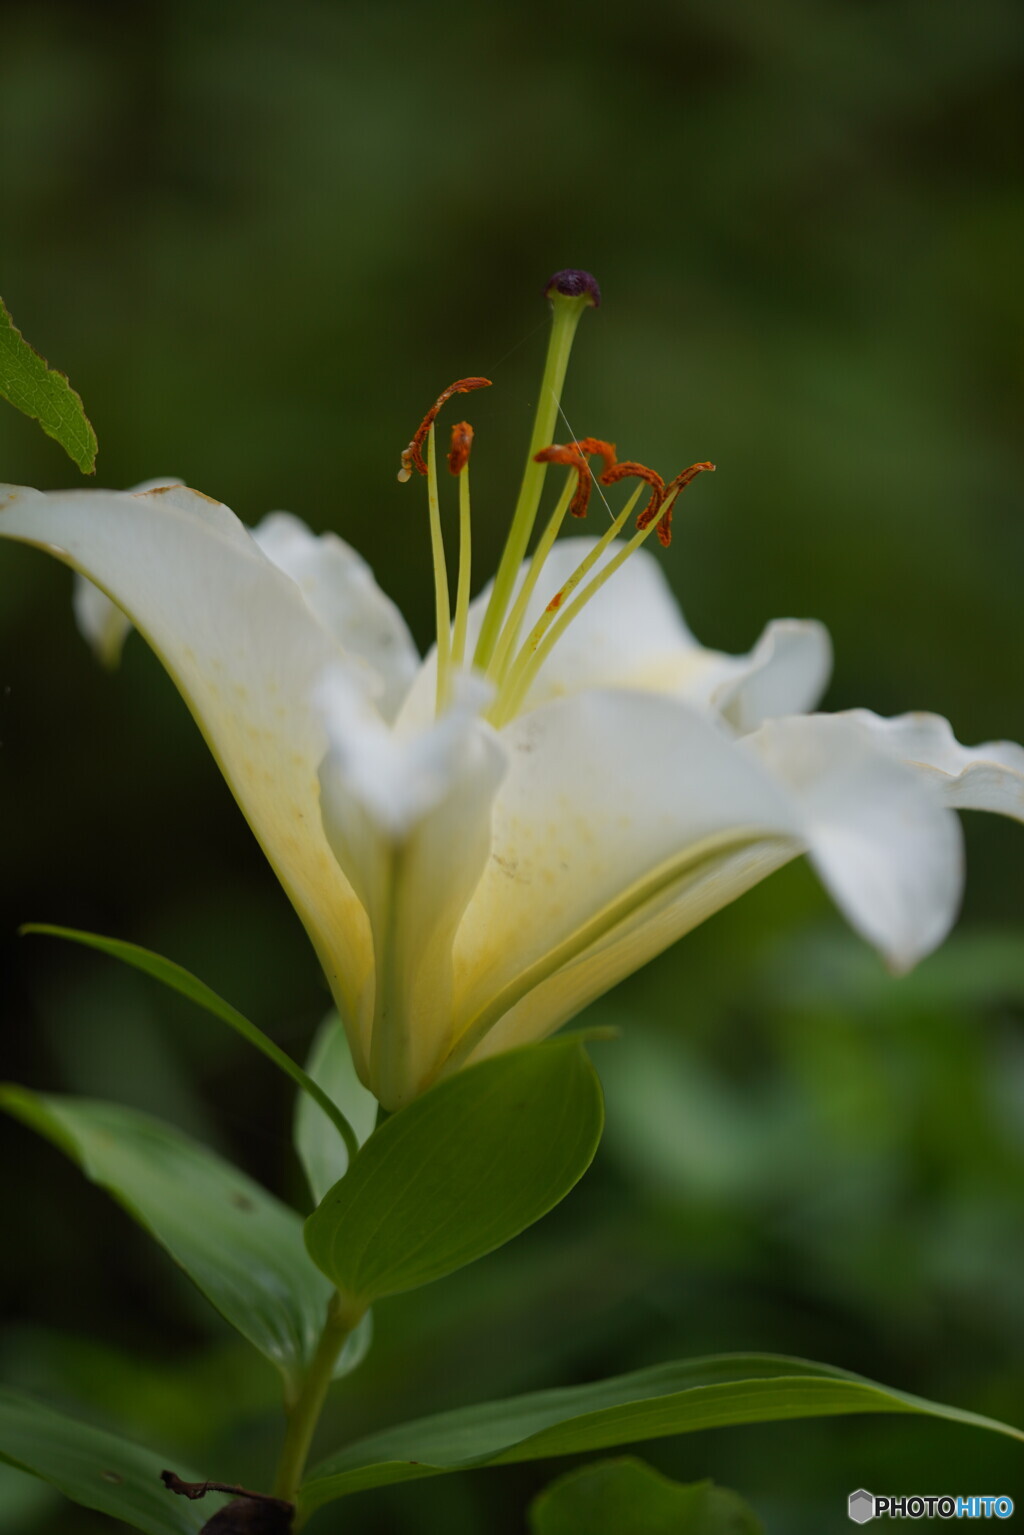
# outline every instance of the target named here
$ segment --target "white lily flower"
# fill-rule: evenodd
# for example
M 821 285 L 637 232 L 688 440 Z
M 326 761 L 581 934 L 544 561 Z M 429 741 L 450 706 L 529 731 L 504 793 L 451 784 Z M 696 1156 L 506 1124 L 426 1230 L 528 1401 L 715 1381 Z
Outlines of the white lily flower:
M 444 556 L 432 423 L 445 397 L 485 382 L 467 379 L 445 393 L 403 456 L 403 480 L 419 467 L 427 473 L 439 643 L 421 665 L 404 622 L 358 555 L 332 534 L 316 537 L 294 518 L 275 513 L 251 534 L 226 506 L 179 485 L 131 493 L 0 488 L 0 534 L 47 548 L 94 584 L 151 644 L 187 701 L 231 788 L 309 933 L 345 1023 L 359 1075 L 390 1110 L 464 1063 L 551 1033 L 583 1006 L 782 864 L 805 852 L 850 922 L 900 970 L 940 943 L 956 915 L 962 881 L 961 840 L 951 805 L 978 806 L 1024 817 L 1024 750 L 1004 744 L 968 752 L 930 715 L 886 722 L 864 712 L 809 716 L 828 678 L 830 645 L 820 625 L 789 620 L 770 626 L 747 657 L 732 658 L 702 649 L 685 627 L 657 564 L 640 545 L 654 532 L 665 542 L 673 502 L 702 464 L 668 485 L 595 440 L 549 448 L 572 332 L 597 286 L 582 273 L 553 278 L 554 335 L 523 488 L 496 581 L 469 602 L 469 426 L 455 427 L 450 466 L 459 479 L 460 565 L 452 615 Z M 635 474 L 654 489 L 632 535 L 625 535 L 635 495 L 601 539 L 553 540 L 567 511 L 580 511 L 592 480 L 587 458 L 601 453 L 604 484 Z M 574 471 L 530 560 L 525 559 L 550 461 Z

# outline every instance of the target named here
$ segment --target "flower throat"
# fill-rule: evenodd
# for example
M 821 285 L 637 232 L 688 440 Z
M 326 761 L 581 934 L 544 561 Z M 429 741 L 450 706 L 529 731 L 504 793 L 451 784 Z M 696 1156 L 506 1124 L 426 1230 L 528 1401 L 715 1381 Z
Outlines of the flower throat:
M 552 310 L 552 327 L 525 469 L 512 521 L 471 662 L 496 689 L 488 717 L 499 728 L 516 715 L 549 654 L 573 620 L 636 549 L 654 533 L 665 548 L 670 544 L 673 507 L 678 496 L 699 473 L 716 468 L 708 461 L 692 464 L 667 483 L 657 472 L 634 460 L 618 460 L 615 444 L 589 436 L 563 444 L 553 443 L 564 381 L 576 329 L 584 309 L 601 305 L 598 282 L 587 272 L 568 268 L 555 274 L 544 289 Z M 487 378 L 471 377 L 458 380 L 440 393 L 401 456 L 400 482 L 407 482 L 415 471 L 426 477 L 434 574 L 437 641 L 437 711 L 441 714 L 450 699 L 453 674 L 465 666 L 471 579 L 471 514 L 469 464 L 474 429 L 465 420 L 452 427 L 447 467 L 459 484 L 459 561 L 453 619 L 441 519 L 435 421 L 449 398 L 491 386 Z M 555 591 L 525 639 L 521 638 L 526 614 L 565 516 L 586 517 L 595 474 L 590 459 L 600 459 L 599 483 L 606 487 L 632 477 L 641 483 L 565 582 Z M 570 471 L 568 480 L 538 539 L 518 594 L 514 589 L 536 524 L 548 465 L 562 465 Z M 632 533 L 598 571 L 598 564 L 628 524 L 646 489 L 648 493 Z

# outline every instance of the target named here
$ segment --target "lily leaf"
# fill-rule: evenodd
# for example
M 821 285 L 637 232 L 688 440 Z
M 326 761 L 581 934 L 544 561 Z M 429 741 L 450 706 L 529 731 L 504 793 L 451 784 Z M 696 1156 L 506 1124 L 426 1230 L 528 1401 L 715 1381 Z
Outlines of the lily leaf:
M 36 420 L 45 432 L 58 443 L 83 473 L 94 473 L 98 445 L 95 433 L 85 413 L 82 401 L 64 374 L 50 367 L 22 336 L 5 305 L 0 298 L 0 396 L 28 416 Z
M 505 1243 L 545 1214 L 567 1194 L 591 1163 L 603 1126 L 603 1102 L 598 1078 L 579 1040 L 572 1036 L 507 1052 L 465 1069 L 436 1085 L 383 1123 L 359 1152 L 348 1171 L 306 1223 L 306 1245 L 315 1262 L 340 1289 L 359 1305 L 439 1279 Z
M 301 1240 L 301 1218 L 251 1179 L 212 1152 L 151 1116 L 115 1104 L 36 1094 L 16 1085 L 0 1087 L 0 1106 L 55 1143 L 79 1164 L 86 1176 L 109 1191 L 185 1271 L 221 1314 L 282 1372 L 289 1390 L 312 1359 L 325 1317 L 331 1288 L 308 1260 Z M 363 1357 L 370 1333 L 366 1318 L 345 1346 L 337 1373 L 344 1373 Z
M 530 1505 L 530 1528 L 533 1535 L 763 1535 L 763 1525 L 738 1495 L 706 1481 L 684 1485 L 669 1479 L 634 1457 L 625 1457 L 576 1468 L 551 1484 Z
M 195 1535 L 212 1511 L 202 1512 L 198 1506 L 168 1495 L 159 1477 L 167 1458 L 114 1434 L 51 1409 L 25 1394 L 0 1388 L 0 1458 L 54 1486 L 76 1503 L 116 1518 L 149 1535 Z
M 317 1103 L 342 1138 L 350 1155 L 354 1155 L 358 1145 L 355 1135 L 344 1114 L 320 1086 L 261 1030 L 196 976 L 175 962 L 142 947 L 125 941 L 50 924 L 28 923 L 19 928 L 20 934 L 36 934 L 59 937 L 102 952 L 151 976 L 211 1013 L 232 1028 L 269 1059 Z
M 316 1035 L 306 1065 L 308 1075 L 342 1111 L 361 1144 L 374 1132 L 378 1102 L 357 1076 L 345 1032 L 337 1013 L 332 1012 L 325 1018 Z M 296 1149 L 314 1200 L 318 1204 L 347 1170 L 349 1158 L 346 1146 L 340 1139 L 334 1126 L 314 1099 L 301 1092 L 296 1100 L 294 1136 Z
M 354 1443 L 313 1468 L 299 1500 L 303 1515 L 345 1494 L 380 1485 L 464 1469 L 580 1453 L 707 1428 L 799 1418 L 875 1412 L 924 1415 L 983 1428 L 1024 1441 L 1024 1432 L 992 1419 L 910 1395 L 828 1366 L 776 1355 L 722 1355 L 670 1363 L 583 1386 L 549 1390 L 452 1411 L 390 1429 Z

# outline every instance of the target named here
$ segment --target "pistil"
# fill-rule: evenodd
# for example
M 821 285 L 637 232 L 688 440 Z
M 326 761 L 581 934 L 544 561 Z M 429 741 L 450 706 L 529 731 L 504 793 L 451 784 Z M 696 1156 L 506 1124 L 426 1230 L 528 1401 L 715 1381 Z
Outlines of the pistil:
M 491 662 L 536 519 L 545 480 L 547 464 L 537 461 L 536 455 L 553 440 L 563 385 L 576 329 L 584 309 L 600 305 L 600 291 L 596 280 L 587 272 L 568 270 L 554 274 L 545 291 L 552 304 L 552 329 L 524 474 L 510 529 L 476 647 L 474 665 L 485 671 Z

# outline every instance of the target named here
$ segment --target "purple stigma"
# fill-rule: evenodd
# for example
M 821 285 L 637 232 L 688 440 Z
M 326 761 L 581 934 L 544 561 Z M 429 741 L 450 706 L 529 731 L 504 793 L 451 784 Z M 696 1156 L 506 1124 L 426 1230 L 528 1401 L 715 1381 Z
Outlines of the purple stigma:
M 599 307 L 601 300 L 601 291 L 596 278 L 588 272 L 581 269 L 565 269 L 557 272 L 550 278 L 544 289 L 545 296 L 550 297 L 556 292 L 564 296 L 572 298 L 587 297 L 592 307 Z

